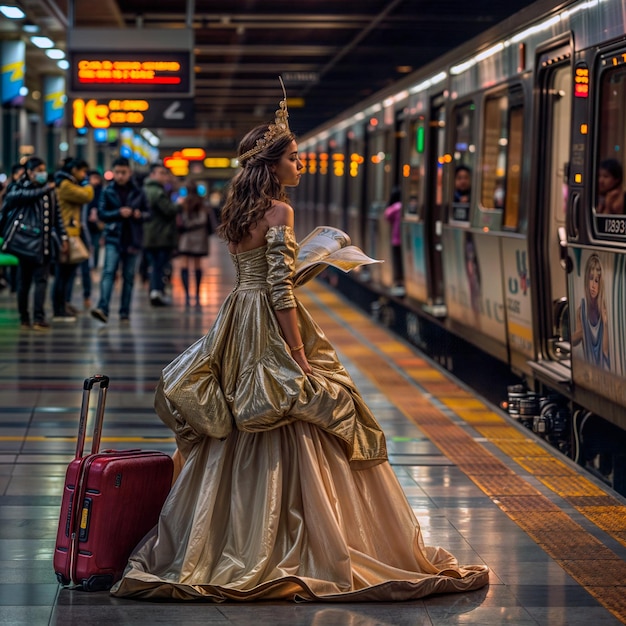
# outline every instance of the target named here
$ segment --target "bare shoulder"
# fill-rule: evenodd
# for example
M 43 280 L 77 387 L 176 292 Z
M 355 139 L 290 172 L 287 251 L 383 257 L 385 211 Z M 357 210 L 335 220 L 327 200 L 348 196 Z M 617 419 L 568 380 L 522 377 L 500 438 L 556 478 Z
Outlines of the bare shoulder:
M 294 226 L 294 210 L 290 205 L 284 202 L 276 201 L 269 210 L 265 213 L 264 217 L 269 227 L 274 226 L 286 225 L 292 227 Z

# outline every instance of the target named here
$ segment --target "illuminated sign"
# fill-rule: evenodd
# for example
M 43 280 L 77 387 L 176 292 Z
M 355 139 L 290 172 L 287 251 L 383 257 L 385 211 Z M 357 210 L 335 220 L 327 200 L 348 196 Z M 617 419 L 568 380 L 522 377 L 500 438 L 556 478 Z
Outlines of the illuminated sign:
M 72 101 L 72 125 L 76 128 L 90 127 L 96 129 L 104 129 L 117 126 L 148 126 L 158 128 L 194 128 L 194 112 L 192 99 L 169 100 L 161 99 L 112 99 L 104 100 L 79 98 Z
M 206 156 L 204 149 L 198 148 L 184 148 L 181 152 L 181 157 L 188 160 L 203 160 Z
M 190 59 L 190 51 L 155 52 L 85 51 L 72 50 L 69 55 L 70 67 L 70 91 L 74 94 L 119 93 L 157 93 L 165 95 L 190 94 L 192 65 Z
M 626 63 L 626 53 L 621 53 L 612 57 L 608 60 L 608 64 L 615 66 L 620 65 L 624 63 Z
M 574 96 L 580 98 L 587 98 L 589 94 L 589 70 L 585 64 L 580 64 L 575 68 L 574 85 Z

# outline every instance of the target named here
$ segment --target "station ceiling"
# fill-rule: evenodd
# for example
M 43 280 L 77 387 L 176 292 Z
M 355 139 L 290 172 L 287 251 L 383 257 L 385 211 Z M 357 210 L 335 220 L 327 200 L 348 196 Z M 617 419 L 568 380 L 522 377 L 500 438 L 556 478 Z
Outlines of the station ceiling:
M 127 29 L 130 44 L 134 28 L 178 29 L 192 24 L 195 36 L 195 81 L 196 137 L 204 136 L 207 145 L 234 145 L 247 129 L 271 119 L 281 94 L 277 77 L 283 75 L 290 100 L 291 126 L 298 135 L 303 134 L 374 93 L 531 4 L 531 0 L 510 0 L 503 2 L 488 0 L 328 0 L 96 0 L 24 0 L 19 3 L 33 20 L 58 39 L 73 23 L 78 27 L 111 27 Z M 169 135 L 186 133 L 170 131 Z

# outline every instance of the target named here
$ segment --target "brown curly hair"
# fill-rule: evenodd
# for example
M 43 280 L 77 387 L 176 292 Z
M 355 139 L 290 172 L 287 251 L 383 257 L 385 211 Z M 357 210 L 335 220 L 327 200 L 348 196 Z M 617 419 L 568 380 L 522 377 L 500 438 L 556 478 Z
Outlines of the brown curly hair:
M 240 243 L 258 223 L 271 207 L 273 200 L 286 201 L 287 194 L 270 166 L 277 164 L 291 142 L 296 138 L 291 133 L 280 138 L 259 153 L 245 160 L 240 171 L 234 176 L 228 188 L 224 205 L 221 212 L 221 223 L 218 229 L 218 235 L 228 243 Z M 266 124 L 249 131 L 239 144 L 238 155 L 243 154 L 254 147 L 258 139 L 262 138 L 269 128 Z

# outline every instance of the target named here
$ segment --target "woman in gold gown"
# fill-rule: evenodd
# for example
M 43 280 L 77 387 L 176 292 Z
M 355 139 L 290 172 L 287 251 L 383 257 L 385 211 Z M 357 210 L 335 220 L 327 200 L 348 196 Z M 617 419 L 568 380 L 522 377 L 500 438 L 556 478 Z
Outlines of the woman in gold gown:
M 232 600 L 297 599 L 335 601 L 409 600 L 432 594 L 475 590 L 489 583 L 487 566 L 460 566 L 454 556 L 442 548 L 424 546 L 419 525 L 387 459 L 384 435 L 324 334 L 293 294 L 294 267 L 298 246 L 293 232 L 294 212 L 286 202 L 285 187 L 297 186 L 303 166 L 287 122 L 286 102 L 282 100 L 274 124 L 253 129 L 241 142 L 239 161 L 242 167 L 231 183 L 219 233 L 227 241 L 237 276 L 235 287 L 222 306 L 211 330 L 164 369 L 155 398 L 156 411 L 177 437 L 177 458 L 185 461 L 155 527 L 133 552 L 123 578 L 111 589 L 114 596 L 161 600 Z

